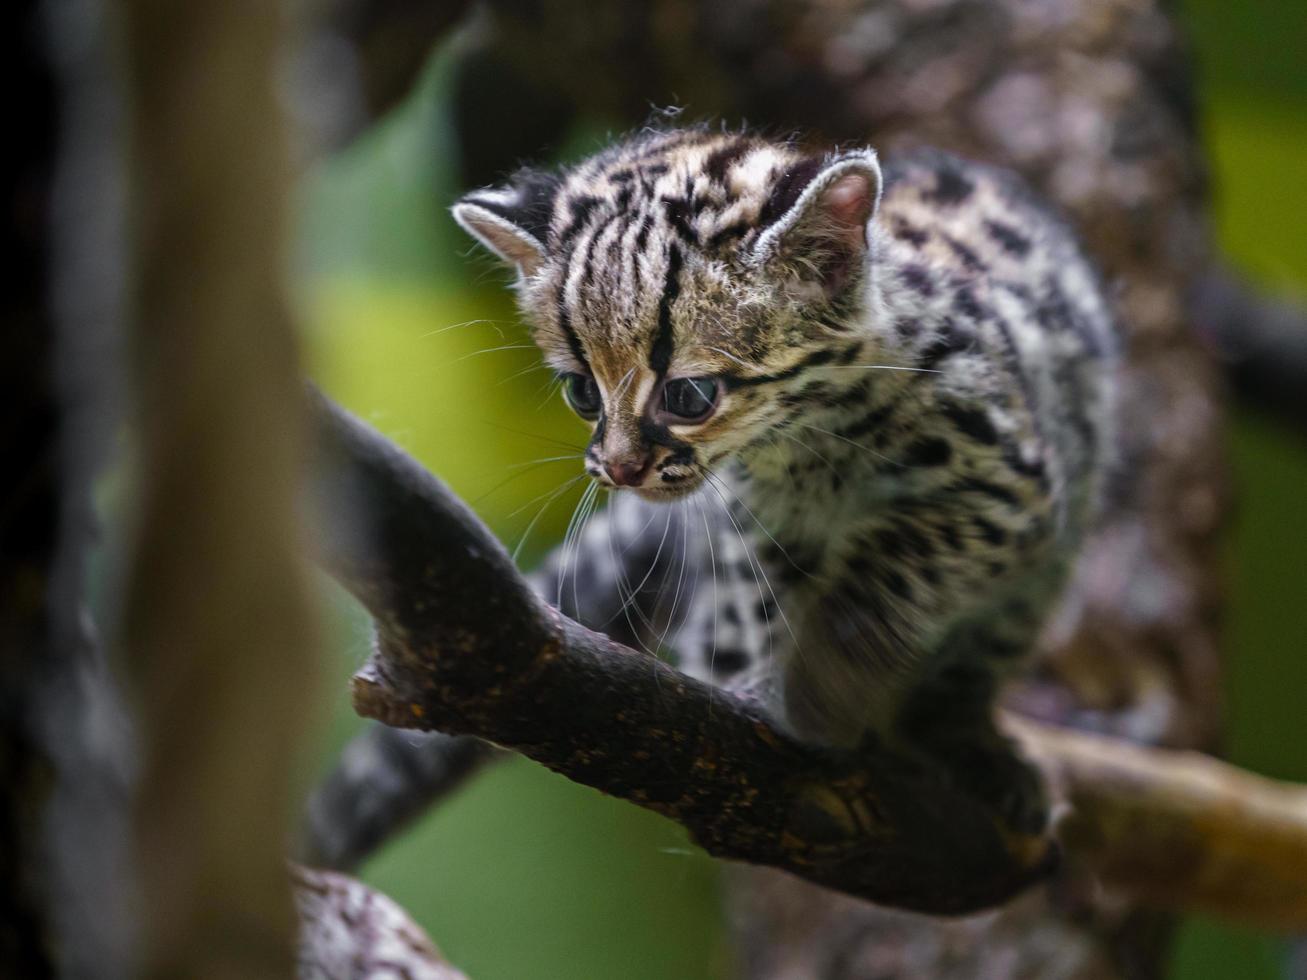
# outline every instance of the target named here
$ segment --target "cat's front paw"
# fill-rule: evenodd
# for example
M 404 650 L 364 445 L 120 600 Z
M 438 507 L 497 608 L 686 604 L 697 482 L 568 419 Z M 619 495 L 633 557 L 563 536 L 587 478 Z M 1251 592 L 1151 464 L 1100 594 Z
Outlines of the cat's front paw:
M 1048 805 L 1041 774 L 1020 755 L 1014 743 L 994 732 L 970 733 L 951 731 L 918 742 L 918 748 L 923 749 L 947 770 L 950 778 L 961 790 L 994 812 L 1010 831 L 1027 835 L 1042 835 L 1048 823 Z

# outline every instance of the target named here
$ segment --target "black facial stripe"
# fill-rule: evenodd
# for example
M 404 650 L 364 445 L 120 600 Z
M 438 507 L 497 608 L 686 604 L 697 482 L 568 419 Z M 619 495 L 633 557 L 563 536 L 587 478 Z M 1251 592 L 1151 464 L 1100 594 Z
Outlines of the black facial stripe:
M 893 413 L 894 409 L 892 404 L 887 403 L 873 410 L 861 419 L 851 424 L 835 430 L 838 435 L 844 438 L 854 440 L 886 426 Z
M 942 236 L 947 245 L 970 272 L 984 271 L 985 265 L 973 249 L 952 236 L 946 234 Z
M 752 141 L 741 138 L 727 143 L 710 154 L 704 164 L 704 170 L 710 179 L 719 183 L 724 182 L 727 172 L 733 164 L 742 158 L 752 147 Z
M 603 219 L 594 229 L 586 246 L 582 267 L 582 275 L 581 286 L 584 288 L 589 286 L 593 280 L 595 268 L 594 257 L 598 243 L 619 216 L 615 211 Z
M 705 246 L 710 249 L 719 247 L 733 240 L 742 238 L 750 232 L 753 227 L 752 223 L 746 220 L 741 220 L 734 223 L 720 228 L 709 237 Z
M 599 450 L 601 449 L 606 427 L 606 415 L 601 412 L 584 453 L 585 459 L 599 465 Z
M 592 211 L 600 202 L 597 198 L 587 195 L 581 195 L 568 201 L 569 219 L 567 225 L 560 232 L 555 247 L 561 247 L 567 245 L 582 228 L 588 219 Z
M 808 369 L 826 364 L 835 359 L 838 353 L 831 349 L 819 349 L 790 367 L 771 374 L 752 376 L 724 373 L 717 376 L 728 390 L 751 387 L 793 379 Z
M 643 280 L 639 258 L 652 219 L 647 212 L 643 213 L 637 210 L 632 212 L 628 218 L 628 226 L 622 237 L 623 242 L 631 233 L 631 228 L 635 229 L 632 246 L 627 248 L 623 258 L 625 273 L 636 294 L 643 293 Z
M 998 433 L 983 410 L 953 403 L 945 403 L 940 410 L 960 432 L 976 442 L 985 445 L 995 445 L 998 441 Z
M 669 247 L 667 268 L 664 287 L 659 303 L 658 320 L 658 330 L 650 350 L 649 367 L 659 377 L 664 376 L 669 368 L 673 350 L 673 332 L 671 316 L 671 308 L 679 294 L 680 288 L 679 276 L 682 262 L 682 258 L 679 246 L 674 242 Z
M 642 438 L 646 443 L 663 446 L 672 449 L 674 453 L 694 452 L 690 444 L 674 437 L 668 428 L 657 423 L 647 418 L 641 418 L 639 422 L 639 431 Z
M 772 193 L 761 210 L 758 223 L 761 228 L 771 224 L 787 213 L 820 170 L 823 158 L 815 156 L 796 162 L 777 179 Z
M 669 223 L 677 234 L 688 244 L 693 246 L 699 244 L 699 236 L 691 222 L 691 202 L 685 198 L 673 198 L 663 197 L 661 200 Z
M 636 235 L 634 244 L 636 252 L 643 252 L 645 248 L 649 234 L 651 230 L 653 219 L 652 213 L 646 212 L 642 219 L 640 227 Z
M 558 325 L 564 336 L 573 355 L 581 365 L 590 366 L 578 335 L 571 323 L 570 315 L 567 309 L 565 295 L 566 279 L 560 284 L 557 299 Z
M 656 470 L 661 471 L 673 466 L 692 466 L 694 462 L 694 452 L 692 447 L 686 446 L 675 451 L 662 461 L 654 466 Z

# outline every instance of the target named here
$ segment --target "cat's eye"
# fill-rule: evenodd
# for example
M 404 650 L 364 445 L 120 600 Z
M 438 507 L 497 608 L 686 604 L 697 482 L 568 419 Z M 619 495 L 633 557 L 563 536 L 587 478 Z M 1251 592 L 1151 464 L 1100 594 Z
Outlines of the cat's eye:
M 662 390 L 662 411 L 671 418 L 673 422 L 682 424 L 702 422 L 712 414 L 716 407 L 720 393 L 720 383 L 713 378 L 678 378 L 667 381 Z
M 581 417 L 588 420 L 597 420 L 602 408 L 602 399 L 598 384 L 592 376 L 578 373 L 569 373 L 564 376 L 563 383 L 564 397 L 571 408 Z

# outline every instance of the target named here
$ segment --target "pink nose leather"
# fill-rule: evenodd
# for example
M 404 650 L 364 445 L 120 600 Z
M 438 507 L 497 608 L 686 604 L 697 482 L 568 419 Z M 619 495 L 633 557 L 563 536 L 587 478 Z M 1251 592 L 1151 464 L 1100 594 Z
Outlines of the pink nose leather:
M 642 483 L 649 469 L 651 460 L 647 457 L 640 459 L 605 462 L 604 467 L 611 480 L 618 486 L 636 486 Z

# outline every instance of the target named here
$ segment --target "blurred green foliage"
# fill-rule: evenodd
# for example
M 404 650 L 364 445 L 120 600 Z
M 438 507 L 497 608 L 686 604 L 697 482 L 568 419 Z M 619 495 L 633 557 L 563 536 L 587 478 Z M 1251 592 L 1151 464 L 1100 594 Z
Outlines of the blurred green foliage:
M 457 142 L 443 99 L 448 66 L 438 57 L 418 94 L 373 134 L 322 168 L 303 190 L 301 295 L 312 374 L 330 393 L 410 450 L 468 500 L 512 548 L 540 513 L 520 556 L 529 565 L 561 534 L 582 485 L 560 490 L 576 473 L 583 431 L 562 405 L 515 317 L 499 267 L 472 249 L 447 216 Z M 477 980 L 546 980 L 550 978 L 695 980 L 726 975 L 730 955 L 721 939 L 715 868 L 668 822 L 516 760 L 486 774 L 370 862 L 363 875 L 410 910 L 455 961 Z M 1219 0 L 1190 0 L 1185 9 L 1203 69 L 1201 119 L 1212 150 L 1219 236 L 1241 267 L 1271 286 L 1307 287 L 1307 4 L 1299 0 L 1236 5 Z M 1307 459 L 1300 440 L 1256 418 L 1238 418 L 1231 434 L 1240 515 L 1231 541 L 1228 692 L 1231 756 L 1241 764 L 1281 777 L 1307 781 L 1307 742 L 1301 693 L 1307 690 L 1307 608 L 1303 593 Z M 1184 929 L 1172 975 L 1183 980 L 1276 978 L 1279 949 L 1274 939 L 1194 919 Z M 327 760 L 358 725 L 349 710 L 342 681 L 367 652 L 367 622 L 350 603 L 324 584 L 336 654 L 323 737 Z

